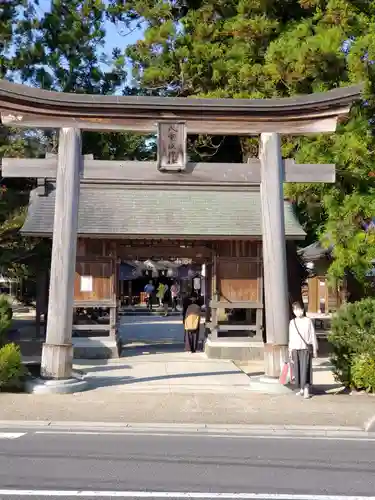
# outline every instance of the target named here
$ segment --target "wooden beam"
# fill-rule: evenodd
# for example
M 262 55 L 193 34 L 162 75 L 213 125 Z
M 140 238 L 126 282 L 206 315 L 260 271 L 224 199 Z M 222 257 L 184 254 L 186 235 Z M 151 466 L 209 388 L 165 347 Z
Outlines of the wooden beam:
M 73 306 L 74 309 L 81 308 L 112 308 L 116 307 L 116 303 L 111 299 L 97 299 L 95 300 L 83 300 L 79 301 L 75 300 Z
M 24 178 L 28 177 L 33 178 L 56 178 L 57 172 L 57 165 L 58 163 L 57 158 L 50 157 L 43 159 L 33 159 L 11 158 L 2 158 L 1 163 L 1 171 L 3 177 L 14 178 Z
M 87 324 L 75 324 L 72 326 L 72 330 L 75 331 L 108 331 L 112 328 L 110 324 L 91 324 L 85 323 Z
M 185 114 L 178 114 L 172 117 L 175 121 L 185 121 L 188 135 L 204 134 L 219 135 L 251 136 L 266 132 L 276 132 L 282 130 L 284 134 L 301 135 L 335 132 L 339 116 L 347 116 L 350 110 L 350 106 L 335 110 L 336 116 L 326 117 L 322 116 L 303 118 L 295 116 L 291 119 L 281 118 L 276 121 L 249 119 L 244 118 L 240 119 L 232 117 L 226 119 L 221 117 L 217 119 L 202 118 L 196 119 L 185 119 Z M 126 118 L 118 117 L 107 119 L 85 117 L 80 118 L 77 110 L 77 117 L 38 116 L 31 114 L 23 113 L 16 116 L 12 113 L 1 112 L 1 123 L 8 127 L 13 127 L 47 129 L 63 127 L 78 127 L 83 130 L 103 132 L 110 131 L 117 131 L 122 132 L 126 131 L 143 134 L 156 134 L 156 121 L 160 122 L 163 118 L 152 118 L 146 117 L 142 119 L 137 116 L 133 118 Z
M 211 300 L 209 304 L 211 308 L 218 309 L 262 309 L 264 305 L 260 302 L 256 302 L 242 301 L 235 302 L 223 301 Z
M 151 248 L 148 246 L 130 247 L 118 245 L 117 250 L 118 256 L 124 260 L 131 260 L 130 258 L 141 258 L 152 259 L 154 257 L 168 258 L 168 257 L 191 258 L 208 258 L 212 256 L 213 252 L 209 249 L 205 247 L 188 247 L 184 248 L 169 246 L 171 247 L 153 246 Z
M 257 328 L 255 324 L 240 324 L 224 325 L 221 324 L 216 327 L 219 334 L 220 332 L 239 331 L 252 331 L 256 332 Z M 211 329 L 212 326 L 211 323 L 207 323 L 206 326 Z
M 65 379 L 72 377 L 72 365 L 73 357 L 72 334 L 74 282 L 75 269 L 79 198 L 80 188 L 80 173 L 82 161 L 81 150 L 81 134 L 79 129 L 60 129 L 56 191 L 55 212 L 54 219 L 50 284 L 46 342 L 43 346 L 41 368 L 42 377 L 54 379 Z
M 261 180 L 260 160 L 252 159 L 247 163 L 188 163 L 186 171 L 179 173 L 169 173 L 158 171 L 156 162 L 115 161 L 84 159 L 82 180 L 89 182 L 100 181 L 106 181 L 106 183 L 119 183 L 125 185 L 149 185 L 207 186 L 217 184 L 229 186 L 247 186 L 260 184 Z M 2 175 L 6 178 L 47 178 L 52 179 L 56 178 L 57 164 L 57 158 L 35 159 L 2 158 Z M 335 164 L 297 164 L 291 159 L 285 159 L 282 165 L 282 178 L 284 182 L 321 183 L 335 183 Z
M 53 128 L 70 127 L 95 130 L 117 130 L 147 133 L 156 133 L 157 123 L 170 122 L 185 122 L 188 134 L 205 133 L 212 135 L 251 135 L 266 132 L 275 132 L 303 134 L 335 131 L 338 117 L 347 115 L 353 102 L 361 98 L 362 86 L 343 87 L 327 92 L 287 98 L 265 99 L 230 99 L 168 98 L 148 96 L 107 96 L 52 92 L 0 80 L 0 108 L 3 125 L 20 127 Z

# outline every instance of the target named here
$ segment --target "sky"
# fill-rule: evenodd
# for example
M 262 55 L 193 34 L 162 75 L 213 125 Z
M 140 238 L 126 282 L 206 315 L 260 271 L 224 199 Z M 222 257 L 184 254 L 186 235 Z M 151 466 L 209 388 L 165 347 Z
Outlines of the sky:
M 116 26 L 109 22 L 107 22 L 105 27 L 107 32 L 106 46 L 106 50 L 110 53 L 114 47 L 124 48 L 128 45 L 131 45 L 141 38 L 142 38 L 143 32 L 142 30 L 136 30 L 129 33 L 124 30 L 123 34 L 119 33 L 119 31 Z
M 109 22 L 105 22 L 105 28 L 107 33 L 105 47 L 105 52 L 110 55 L 113 49 L 117 47 L 123 50 L 128 45 L 134 44 L 138 40 L 142 37 L 143 33 L 143 29 L 138 29 L 134 31 L 130 30 L 130 32 L 125 28 L 122 30 L 117 29 L 115 25 Z M 51 0 L 39 0 L 39 10 L 41 15 L 50 9 Z M 131 68 L 128 68 L 129 73 Z
M 125 47 L 126 45 L 130 45 L 134 43 L 141 38 L 142 34 L 142 30 L 137 30 L 125 36 L 122 34 L 120 34 L 116 27 L 111 22 L 107 22 L 105 26 L 107 33 L 107 39 L 106 44 L 109 52 L 116 47 Z M 39 9 L 41 15 L 50 9 L 51 0 L 39 0 Z M 125 29 L 123 33 L 126 33 Z
M 106 22 L 105 26 L 107 33 L 105 48 L 105 53 L 111 54 L 112 50 L 117 47 L 123 50 L 127 45 L 131 45 L 141 38 L 143 34 L 143 29 L 137 29 L 134 31 L 125 28 L 121 34 L 117 28 L 113 23 Z M 129 86 L 131 82 L 131 66 L 127 64 L 127 77 Z

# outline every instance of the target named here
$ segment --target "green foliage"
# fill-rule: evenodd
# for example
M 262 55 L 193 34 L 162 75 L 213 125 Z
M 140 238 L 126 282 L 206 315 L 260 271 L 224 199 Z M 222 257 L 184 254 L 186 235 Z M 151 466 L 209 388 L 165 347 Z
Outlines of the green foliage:
M 122 89 L 126 79 L 126 68 L 124 56 L 119 49 L 114 48 L 110 54 L 105 50 L 107 9 L 107 2 L 99 0 L 73 0 L 68 2 L 53 0 L 41 8 L 37 0 L 7 0 L 1 4 L 0 34 L 0 78 L 17 79 L 29 85 L 56 91 L 97 94 L 112 94 Z M 4 275 L 20 277 L 33 276 L 41 266 L 49 265 L 49 247 L 41 240 L 22 236 L 19 231 L 24 222 L 30 191 L 35 185 L 35 181 L 6 179 L 0 187 L 0 272 Z M 89 132 L 83 134 L 83 154 L 93 154 L 96 159 L 151 159 L 155 149 L 147 146 L 146 138 L 138 135 L 117 133 L 105 134 Z M 46 152 L 57 153 L 58 137 L 56 131 L 42 131 L 9 129 L 0 125 L 0 157 L 44 157 Z M 123 93 L 135 93 L 126 88 Z
M 368 298 L 357 302 L 342 306 L 332 320 L 332 329 L 329 339 L 333 349 L 332 356 L 332 363 L 334 367 L 334 373 L 336 378 L 347 387 L 352 387 L 360 389 L 365 388 L 369 386 L 357 385 L 367 372 L 369 377 L 367 382 L 371 385 L 371 377 L 375 377 L 375 373 L 371 374 L 370 367 L 366 373 L 363 368 L 363 358 L 375 360 L 375 299 Z
M 343 0 L 322 1 L 318 0 L 199 0 L 166 2 L 162 0 L 151 1 L 131 0 L 122 3 L 111 0 L 108 12 L 111 19 L 129 26 L 141 26 L 146 30 L 143 39 L 126 48 L 125 53 L 133 65 L 133 76 L 138 86 L 163 95 L 259 98 L 300 94 L 323 91 L 361 81 L 367 84 L 366 100 L 353 111 L 350 122 L 340 125 L 336 134 L 303 138 L 283 137 L 284 156 L 306 163 L 336 163 L 337 179 L 334 185 L 286 185 L 285 195 L 295 202 L 299 216 L 308 234 L 308 243 L 320 238 L 324 244 L 334 244 L 335 262 L 330 270 L 332 281 L 340 281 L 349 270 L 361 282 L 375 255 L 374 235 L 364 232 L 361 222 L 375 213 L 375 139 L 371 129 L 375 109 L 373 93 L 375 64 L 375 13 L 374 2 Z M 244 156 L 259 154 L 253 139 L 242 138 L 241 147 Z M 226 146 L 224 142 L 215 158 L 219 162 Z
M 26 371 L 22 363 L 22 359 L 20 350 L 18 346 L 12 343 L 11 344 L 7 344 L 0 349 L 0 391 L 18 389 L 22 387 L 23 381 Z
M 322 91 L 363 81 L 367 84 L 366 96 L 353 112 L 349 121 L 339 126 L 336 134 L 301 138 L 283 137 L 283 155 L 307 163 L 336 163 L 337 179 L 334 185 L 286 185 L 285 195 L 295 203 L 298 214 L 308 234 L 308 243 L 319 238 L 324 245 L 333 245 L 335 258 L 330 270 L 331 281 L 340 281 L 349 272 L 362 283 L 375 255 L 375 231 L 365 231 L 363 223 L 375 215 L 375 136 L 372 129 L 375 110 L 375 2 L 344 0 L 176 0 L 172 2 L 161 0 L 70 0 L 52 0 L 48 7 L 41 11 L 38 0 L 6 0 L 0 21 L 0 77 L 18 78 L 30 85 L 58 91 L 99 94 L 137 94 L 249 98 L 280 97 Z M 7 272 L 23 272 L 29 255 L 40 251 L 40 242 L 22 239 L 18 231 L 24 216 L 25 198 L 31 183 L 12 184 L 6 181 L 7 192 L 0 201 L 0 266 Z M 104 134 L 89 132 L 83 135 L 83 152 L 105 159 L 150 159 L 155 151 L 144 138 L 133 134 Z M 258 154 L 256 138 L 200 138 L 189 138 L 192 156 L 196 160 L 234 161 Z M 54 131 L 43 133 L 0 129 L 0 156 L 24 156 L 41 157 L 46 152 L 57 152 L 58 141 Z M 108 54 L 105 47 L 109 21 L 121 32 L 144 28 L 144 38 L 127 47 L 115 48 Z M 133 71 L 133 89 L 125 88 L 129 61 Z M 12 190 L 19 195 L 19 207 L 12 200 Z
M 367 392 L 375 392 L 375 358 L 367 354 L 362 354 L 358 356 L 355 356 L 352 363 L 351 372 L 353 383 L 356 388 L 364 390 Z
M 12 308 L 7 297 L 3 295 L 0 295 L 0 347 L 4 343 L 6 339 L 6 335 L 10 328 L 12 324 L 12 319 L 13 313 Z
M 0 194 L 0 266 L 1 274 L 10 276 L 19 275 L 22 270 L 24 261 L 35 248 L 35 242 L 21 236 L 19 230 L 23 223 L 30 190 L 34 183 L 28 180 L 1 179 Z M 31 31 L 25 31 L 25 27 L 33 24 L 32 20 L 35 16 L 35 3 L 27 0 L 8 0 L 2 3 L 0 25 L 0 78 L 13 79 L 27 69 L 28 62 L 25 58 L 19 57 L 20 50 L 27 52 L 29 46 Z M 39 157 L 44 153 L 42 134 L 25 130 L 9 129 L 0 125 L 0 157 Z

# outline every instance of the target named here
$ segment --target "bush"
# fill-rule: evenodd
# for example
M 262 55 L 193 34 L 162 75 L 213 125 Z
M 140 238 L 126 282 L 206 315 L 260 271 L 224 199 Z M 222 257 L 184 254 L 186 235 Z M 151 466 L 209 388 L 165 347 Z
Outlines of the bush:
M 367 392 L 375 392 L 375 359 L 367 354 L 362 354 L 354 357 L 352 361 L 351 370 L 351 374 L 353 383 L 356 388 L 364 390 Z
M 4 346 L 0 349 L 0 391 L 18 389 L 22 387 L 23 383 L 23 379 L 26 374 L 26 371 L 22 363 L 21 351 L 17 345 L 11 343 Z
M 12 324 L 12 319 L 13 313 L 12 308 L 9 301 L 7 297 L 3 295 L 0 295 L 0 348 L 6 341 L 6 335 L 10 328 Z
M 334 369 L 334 374 L 336 379 L 348 388 L 363 389 L 375 392 L 375 299 L 371 298 L 367 298 L 358 302 L 346 304 L 340 308 L 332 320 L 332 331 L 329 337 L 329 340 L 332 346 L 332 355 L 331 359 Z M 367 368 L 365 365 L 365 360 L 367 360 Z

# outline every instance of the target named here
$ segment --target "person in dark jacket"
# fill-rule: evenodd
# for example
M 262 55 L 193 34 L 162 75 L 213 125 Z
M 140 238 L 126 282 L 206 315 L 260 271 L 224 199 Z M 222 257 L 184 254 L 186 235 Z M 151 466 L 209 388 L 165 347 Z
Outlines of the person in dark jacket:
M 201 308 L 199 302 L 197 295 L 193 292 L 191 296 L 186 297 L 183 302 L 182 316 L 184 327 L 184 338 L 185 350 L 189 352 L 195 353 L 198 347 L 199 341 L 200 319 Z M 199 320 L 194 328 L 190 328 L 187 324 L 187 318 L 191 315 L 192 317 L 199 316 Z
M 162 300 L 164 313 L 164 316 L 168 316 L 168 310 L 171 299 L 171 294 L 170 289 L 166 284 L 166 286 Z

